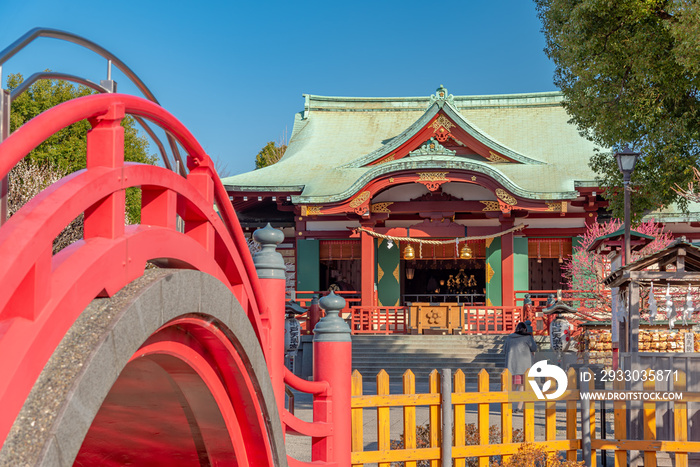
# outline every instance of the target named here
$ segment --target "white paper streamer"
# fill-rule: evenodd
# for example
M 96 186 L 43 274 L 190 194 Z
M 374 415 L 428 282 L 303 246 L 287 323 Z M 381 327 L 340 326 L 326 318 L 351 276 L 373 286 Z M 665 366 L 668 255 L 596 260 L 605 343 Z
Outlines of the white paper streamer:
M 648 302 L 649 308 L 649 320 L 650 324 L 654 323 L 657 313 L 657 304 L 656 299 L 654 293 L 654 289 L 653 282 L 651 282 L 650 293 Z

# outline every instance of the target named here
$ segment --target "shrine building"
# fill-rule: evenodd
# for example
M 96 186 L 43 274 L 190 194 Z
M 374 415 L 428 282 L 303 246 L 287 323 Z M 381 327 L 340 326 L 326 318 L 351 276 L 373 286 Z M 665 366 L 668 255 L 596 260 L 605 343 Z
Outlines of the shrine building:
M 356 98 L 304 95 L 304 109 L 295 116 L 294 126 L 284 158 L 274 165 L 223 180 L 244 230 L 251 232 L 269 222 L 286 233 L 280 250 L 296 275 L 296 291 L 319 291 L 334 288 L 359 291 L 363 306 L 399 306 L 409 302 L 457 302 L 477 305 L 514 306 L 514 291 L 561 289 L 561 265 L 589 223 L 603 221 L 609 214 L 588 162 L 596 148 L 569 123 L 560 92 L 480 96 L 453 96 L 441 85 L 432 96 L 399 98 Z M 692 230 L 687 218 L 673 213 L 655 213 L 654 219 L 665 222 L 677 234 Z

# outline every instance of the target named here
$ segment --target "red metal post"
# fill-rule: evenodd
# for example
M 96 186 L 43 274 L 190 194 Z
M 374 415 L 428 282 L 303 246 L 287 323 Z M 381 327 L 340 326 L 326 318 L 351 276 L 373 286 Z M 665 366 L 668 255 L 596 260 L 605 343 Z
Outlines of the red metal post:
M 332 462 L 339 467 L 349 467 L 351 459 L 351 380 L 352 354 L 351 331 L 339 314 L 345 305 L 345 300 L 332 292 L 320 300 L 321 307 L 326 311 L 326 315 L 314 329 L 313 353 L 314 357 L 313 368 L 314 381 L 327 381 L 330 386 L 330 396 L 317 396 L 314 400 L 314 422 L 332 423 L 333 427 L 332 435 L 324 438 L 312 438 L 312 462 L 317 461 Z
M 265 307 L 261 314 L 262 325 L 267 331 L 268 338 L 264 344 L 268 367 L 277 404 L 279 410 L 284 409 L 285 397 L 284 371 L 285 290 L 285 267 L 283 259 L 280 253 L 276 251 L 276 246 L 284 240 L 284 234 L 279 230 L 275 229 L 268 223 L 265 228 L 256 230 L 253 235 L 254 239 L 262 245 L 262 249 L 254 255 L 254 262 L 265 298 Z

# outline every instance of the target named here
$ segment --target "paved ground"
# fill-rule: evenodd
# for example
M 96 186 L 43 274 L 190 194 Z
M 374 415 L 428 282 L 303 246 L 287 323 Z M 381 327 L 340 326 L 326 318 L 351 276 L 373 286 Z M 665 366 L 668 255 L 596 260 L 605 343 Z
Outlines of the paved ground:
M 287 454 L 301 461 L 311 461 L 310 452 L 311 446 L 310 439 L 305 437 L 288 436 L 286 444 L 287 448 Z M 364 449 L 368 451 L 377 449 L 376 431 L 377 431 L 376 409 L 364 409 Z M 295 392 L 295 414 L 304 421 L 311 421 L 312 415 L 310 395 Z M 391 440 L 398 440 L 402 431 L 403 416 L 401 408 L 392 408 L 390 412 L 391 420 Z M 544 440 L 545 429 L 544 410 L 544 404 L 535 403 L 535 440 Z M 565 422 L 565 404 L 559 403 L 557 409 L 557 439 L 566 439 Z M 500 404 L 491 404 L 490 423 L 500 427 Z M 418 407 L 416 413 L 416 421 L 419 425 L 428 423 L 428 407 Z M 466 408 L 466 423 L 477 423 L 477 407 L 473 405 Z M 376 386 L 374 382 L 365 382 L 363 386 L 363 394 L 376 394 Z M 523 429 L 523 420 L 522 414 L 513 414 L 513 429 Z M 428 393 L 427 381 L 416 381 L 416 393 Z M 612 433 L 613 417 L 610 410 L 606 417 L 607 433 Z M 401 384 L 397 382 L 391 385 L 391 394 L 402 394 Z M 660 457 L 658 466 L 672 465 L 670 459 Z M 614 466 L 612 452 L 607 452 L 607 466 Z M 467 384 L 467 391 L 476 391 L 476 384 Z M 500 390 L 500 386 L 492 385 L 491 390 L 495 391 Z M 597 465 L 606 465 L 599 457 Z M 600 428 L 599 419 L 596 423 Z M 598 430 L 597 437 L 601 436 Z

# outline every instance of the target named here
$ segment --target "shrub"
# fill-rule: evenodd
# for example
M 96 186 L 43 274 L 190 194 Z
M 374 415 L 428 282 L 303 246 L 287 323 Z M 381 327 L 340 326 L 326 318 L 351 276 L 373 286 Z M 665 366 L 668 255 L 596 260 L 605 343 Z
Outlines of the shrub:
M 542 448 L 529 443 L 522 444 L 517 453 L 513 455 L 510 459 L 502 464 L 502 467 L 582 467 L 586 464 L 582 462 L 568 461 L 562 461 L 556 453 L 548 453 Z
M 416 426 L 416 447 L 417 449 L 430 447 L 430 433 L 429 424 Z M 470 423 L 465 426 L 465 445 L 470 446 L 479 444 L 479 431 L 477 425 Z M 500 428 L 496 425 L 489 426 L 489 444 L 496 444 L 500 443 L 502 438 Z M 521 442 L 525 439 L 522 429 L 515 429 L 512 435 L 512 442 Z M 391 449 L 404 449 L 404 437 L 402 434 L 399 440 L 395 440 L 391 442 Z M 477 467 L 478 463 L 478 458 L 467 458 L 467 466 L 472 467 Z M 425 460 L 416 462 L 418 467 L 429 467 L 429 461 Z M 501 458 L 496 455 L 496 460 L 491 463 L 493 467 L 499 466 L 498 462 Z M 392 464 L 395 467 L 403 466 L 404 462 L 396 462 Z

